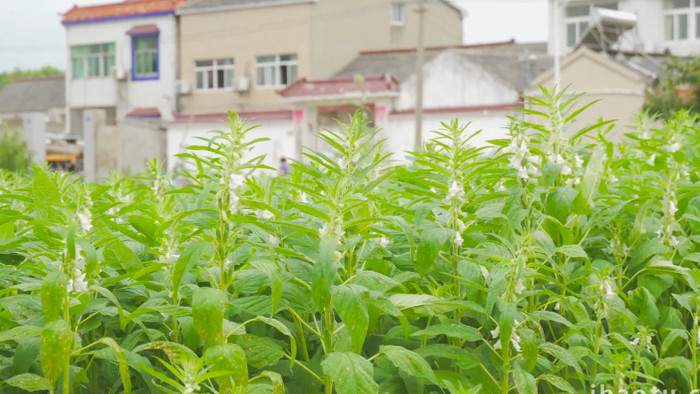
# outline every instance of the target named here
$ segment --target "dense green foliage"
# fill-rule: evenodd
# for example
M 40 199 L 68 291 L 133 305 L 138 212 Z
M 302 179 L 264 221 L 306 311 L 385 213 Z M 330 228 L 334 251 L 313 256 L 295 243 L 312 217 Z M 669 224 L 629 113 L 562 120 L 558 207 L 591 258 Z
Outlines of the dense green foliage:
M 663 63 L 663 74 L 650 90 L 647 93 L 647 99 L 645 105 L 645 109 L 656 116 L 668 119 L 676 112 L 683 110 L 694 112 L 700 112 L 700 95 L 698 95 L 698 88 L 700 88 L 700 57 L 696 57 L 689 59 L 683 59 L 672 57 Z
M 29 168 L 31 162 L 26 142 L 22 137 L 20 132 L 15 130 L 0 130 L 0 169 L 22 173 L 26 172 Z
M 0 188 L 0 393 L 35 391 L 91 393 L 377 393 L 589 393 L 592 385 L 617 390 L 668 388 L 687 393 L 698 387 L 700 220 L 700 141 L 697 118 L 680 112 L 661 130 L 648 129 L 646 119 L 617 147 L 605 138 L 610 127 L 606 122 L 575 132 L 567 127 L 578 112 L 562 95 L 545 91 L 546 101 L 534 101 L 526 119 L 511 122 L 511 139 L 494 141 L 490 148 L 471 148 L 469 128 L 452 121 L 414 157 L 411 165 L 394 164 L 358 113 L 340 131 L 320 133 L 329 151 L 305 153 L 307 164 L 293 163 L 291 176 L 278 178 L 262 175 L 261 157 L 245 162 L 255 132 L 231 115 L 230 131 L 219 132 L 184 155 L 192 161 L 185 186 L 177 186 L 155 163 L 149 173 L 139 178 L 114 178 L 102 184 L 85 184 L 35 167 L 32 178 L 2 177 Z
M 58 76 L 63 75 L 62 71 L 51 66 L 45 66 L 40 69 L 34 70 L 24 70 L 16 69 L 12 71 L 8 72 L 0 72 L 0 89 L 16 80 L 20 78 L 33 78 L 54 76 Z

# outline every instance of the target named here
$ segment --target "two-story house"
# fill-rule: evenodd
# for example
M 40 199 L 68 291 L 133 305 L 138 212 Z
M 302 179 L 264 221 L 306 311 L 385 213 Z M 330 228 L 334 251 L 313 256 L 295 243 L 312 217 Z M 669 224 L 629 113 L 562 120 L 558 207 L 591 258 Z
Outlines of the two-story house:
M 559 53 L 563 55 L 573 50 L 593 22 L 594 8 L 610 9 L 634 13 L 636 17 L 636 28 L 626 33 L 620 38 L 617 49 L 646 53 L 661 53 L 667 50 L 677 56 L 685 56 L 700 53 L 700 0 L 557 0 L 550 0 L 549 54 L 554 54 L 555 41 L 559 41 Z
M 175 13 L 176 8 L 184 4 L 187 0 L 132 0 L 116 3 L 82 7 L 75 6 L 63 15 L 62 22 L 66 29 L 69 59 L 66 74 L 66 107 L 70 134 L 82 135 L 83 111 L 87 109 L 98 109 L 106 111 L 108 123 L 114 124 L 125 117 L 141 117 L 171 119 L 176 102 L 177 24 Z
M 415 2 L 391 0 L 194 0 L 177 10 L 180 20 L 180 112 L 187 114 L 255 110 L 271 111 L 286 108 L 276 91 L 303 77 L 312 79 L 329 78 L 356 57 L 360 50 L 403 48 L 416 47 L 418 19 Z M 462 41 L 462 11 L 446 0 L 431 2 L 425 16 L 425 46 L 459 45 Z

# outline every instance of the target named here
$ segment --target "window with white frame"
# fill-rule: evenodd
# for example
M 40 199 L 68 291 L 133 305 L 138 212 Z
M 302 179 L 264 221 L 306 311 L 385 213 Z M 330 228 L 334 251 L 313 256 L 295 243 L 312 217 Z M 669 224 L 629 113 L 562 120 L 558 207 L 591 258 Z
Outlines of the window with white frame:
M 72 78 L 79 79 L 91 77 L 105 77 L 110 75 L 115 63 L 115 43 L 101 44 L 78 46 L 71 47 L 72 71 Z
M 220 59 L 195 61 L 195 76 L 196 82 L 195 86 L 197 90 L 221 90 L 232 89 L 233 85 L 234 71 L 234 60 L 230 58 L 228 59 Z
M 290 84 L 297 80 L 298 68 L 298 64 L 297 55 L 290 54 L 284 55 L 258 56 L 256 63 L 256 86 L 261 87 L 276 87 L 285 86 Z
M 618 5 L 617 2 L 607 2 L 603 3 L 581 4 L 573 4 L 566 7 L 565 12 L 566 40 L 567 47 L 574 47 L 580 40 L 590 24 L 592 9 L 595 8 L 618 9 Z
M 691 0 L 664 0 L 663 4 L 664 8 L 664 39 L 667 41 L 679 41 L 688 39 L 692 30 L 690 24 L 695 22 L 696 26 L 695 37 L 700 37 L 700 31 L 697 30 L 700 26 L 697 26 L 698 14 L 693 18 L 695 11 Z M 700 1 L 696 2 L 700 5 Z
M 390 16 L 390 21 L 391 25 L 400 26 L 405 25 L 405 7 L 404 3 L 397 2 L 391 3 Z
M 134 61 L 133 67 L 134 71 L 132 75 L 132 80 L 137 80 L 158 79 L 159 74 L 158 47 L 158 35 L 154 34 L 152 35 L 136 36 L 132 37 L 132 45 Z

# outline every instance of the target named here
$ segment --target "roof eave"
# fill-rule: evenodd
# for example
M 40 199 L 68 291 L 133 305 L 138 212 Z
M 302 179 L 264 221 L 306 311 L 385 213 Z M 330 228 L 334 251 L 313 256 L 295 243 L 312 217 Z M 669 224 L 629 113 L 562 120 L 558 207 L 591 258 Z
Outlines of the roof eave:
M 191 8 L 184 7 L 180 8 L 175 11 L 175 15 L 188 15 L 209 13 L 227 11 L 231 11 L 248 9 L 279 6 L 292 5 L 307 3 L 317 3 L 319 0 L 280 0 L 262 4 L 232 4 L 228 5 L 211 7 Z

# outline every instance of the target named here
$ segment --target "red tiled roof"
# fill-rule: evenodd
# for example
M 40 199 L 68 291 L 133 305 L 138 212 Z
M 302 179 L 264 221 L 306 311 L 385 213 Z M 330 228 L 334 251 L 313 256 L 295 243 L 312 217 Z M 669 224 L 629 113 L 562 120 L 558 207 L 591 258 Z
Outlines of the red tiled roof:
M 276 110 L 272 111 L 241 111 L 237 112 L 241 119 L 251 121 L 265 121 L 290 120 L 293 118 L 293 114 L 291 110 Z M 194 114 L 188 114 L 178 113 L 174 114 L 174 119 L 173 123 L 219 123 L 223 121 L 228 121 L 228 113 L 222 113 Z
M 363 83 L 358 83 L 354 78 L 341 78 L 322 80 L 308 81 L 304 79 L 299 80 L 283 89 L 277 93 L 286 98 L 298 98 L 320 96 L 334 96 L 352 93 L 368 93 L 391 92 L 398 92 L 399 88 L 399 82 L 396 78 L 389 74 L 385 74 L 377 77 L 365 77 Z
M 127 117 L 138 118 L 156 118 L 162 116 L 157 108 L 136 108 L 130 112 L 126 115 Z
M 487 111 L 513 111 L 517 108 L 522 108 L 522 103 L 511 103 L 507 104 L 501 104 L 477 106 L 455 107 L 425 108 L 422 113 L 429 114 L 437 114 L 460 113 L 489 112 Z M 408 110 L 391 111 L 391 115 L 415 115 L 415 109 L 410 109 Z
M 136 0 L 100 5 L 79 7 L 75 6 L 64 14 L 63 24 L 72 24 L 103 20 L 107 19 L 133 17 L 144 15 L 166 13 L 173 13 L 175 9 L 187 3 L 187 0 Z
M 149 24 L 147 25 L 138 25 L 133 27 L 126 32 L 127 35 L 141 35 L 145 34 L 158 33 L 159 31 L 158 27 L 154 24 Z

